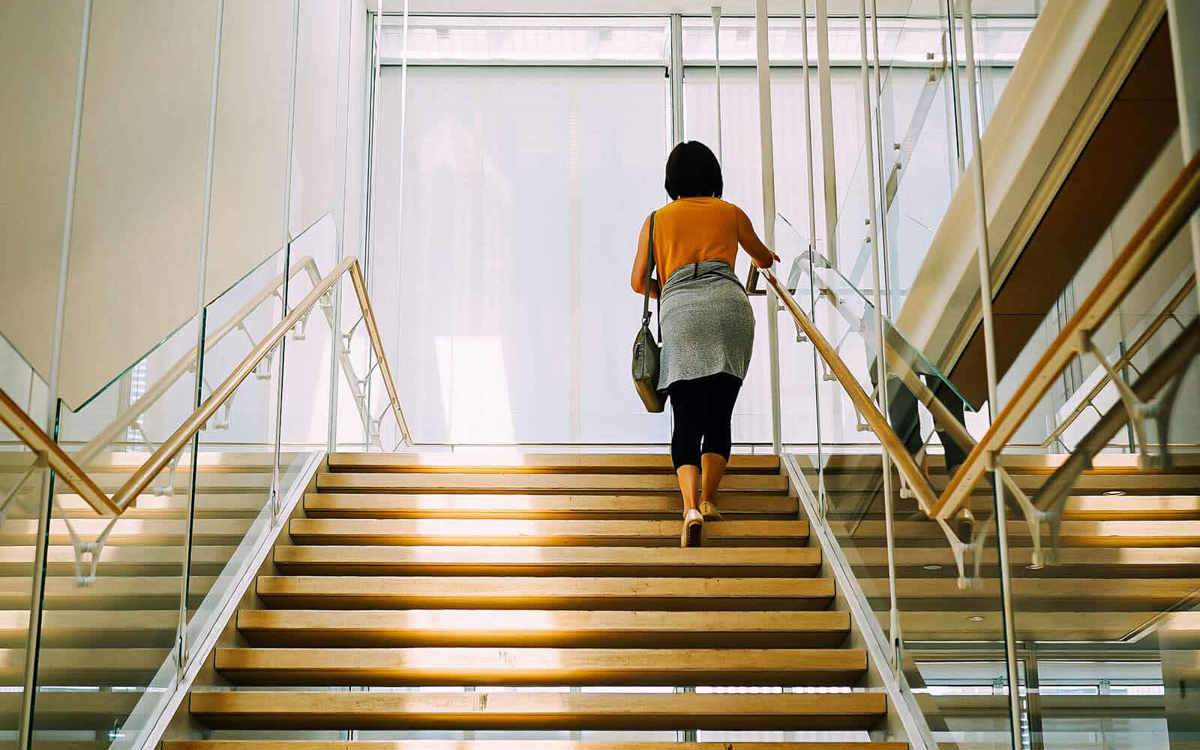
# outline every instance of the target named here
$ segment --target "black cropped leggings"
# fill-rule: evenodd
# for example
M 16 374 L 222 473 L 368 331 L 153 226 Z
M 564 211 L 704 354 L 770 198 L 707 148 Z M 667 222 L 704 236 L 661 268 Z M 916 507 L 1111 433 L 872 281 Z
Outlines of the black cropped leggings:
M 742 383 L 741 379 L 726 372 L 691 380 L 675 381 L 668 388 L 674 420 L 672 440 L 672 460 L 675 468 L 686 465 L 700 466 L 701 453 L 718 454 L 728 460 L 731 450 L 731 421 L 733 409 Z

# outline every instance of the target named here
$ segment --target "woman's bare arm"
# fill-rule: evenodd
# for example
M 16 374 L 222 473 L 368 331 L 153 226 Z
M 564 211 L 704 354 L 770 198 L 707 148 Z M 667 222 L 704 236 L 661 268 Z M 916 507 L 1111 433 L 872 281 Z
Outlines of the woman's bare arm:
M 735 207 L 737 212 L 737 238 L 738 242 L 752 258 L 755 265 L 761 268 L 769 268 L 774 261 L 780 260 L 778 255 L 764 245 L 755 232 L 749 217 L 739 208 Z
M 639 234 L 637 245 L 637 250 L 631 274 L 631 286 L 634 292 L 640 295 L 645 295 L 645 279 L 649 258 L 649 217 L 647 217 Z M 659 285 L 657 280 L 652 278 L 650 292 L 652 297 L 657 298 L 659 293 Z

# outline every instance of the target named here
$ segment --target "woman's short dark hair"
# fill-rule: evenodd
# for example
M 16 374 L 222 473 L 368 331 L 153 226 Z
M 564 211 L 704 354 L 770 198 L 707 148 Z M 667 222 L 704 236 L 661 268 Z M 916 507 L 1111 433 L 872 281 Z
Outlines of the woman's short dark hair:
M 664 188 L 673 200 L 683 197 L 721 197 L 723 192 L 723 180 L 720 165 L 716 157 L 709 148 L 699 141 L 680 142 L 671 152 L 666 163 Z

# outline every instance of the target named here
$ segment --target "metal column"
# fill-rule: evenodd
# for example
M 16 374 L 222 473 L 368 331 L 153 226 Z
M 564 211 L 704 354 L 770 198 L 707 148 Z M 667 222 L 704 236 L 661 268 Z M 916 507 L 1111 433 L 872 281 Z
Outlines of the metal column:
M 973 177 L 977 231 L 977 255 L 988 386 L 988 406 L 991 418 L 998 412 L 997 377 L 994 324 L 992 312 L 992 292 L 986 199 L 981 142 L 978 96 L 973 39 L 972 0 L 961 0 L 962 4 L 970 118 L 969 123 L 973 152 Z M 1008 683 L 1011 740 L 1014 750 L 1022 748 L 1020 689 L 1011 588 L 1006 509 L 1003 494 L 1003 485 L 993 473 L 994 505 L 999 560 L 1004 637 Z
M 82 121 L 82 113 L 89 48 L 93 0 L 83 2 L 70 152 L 65 190 L 62 239 L 59 250 L 55 316 L 47 381 L 47 409 L 42 427 L 54 437 L 58 438 L 58 386 L 60 371 L 74 203 Z M 18 748 L 32 747 L 38 655 L 45 588 L 46 563 L 49 543 L 49 530 L 54 488 L 53 476 L 48 468 L 43 468 L 37 530 L 34 542 L 34 558 L 31 579 L 31 597 L 26 639 L 24 683 L 18 720 Z
M 808 28 L 808 11 L 807 0 L 801 0 L 802 25 L 801 44 L 803 63 L 803 106 L 805 127 L 806 191 L 808 210 L 808 270 L 810 279 L 814 278 L 813 258 L 812 253 L 816 251 L 816 237 L 817 233 L 815 195 L 814 166 L 811 101 L 811 67 L 809 63 Z M 818 482 L 817 505 L 819 514 L 823 520 L 827 510 L 824 475 L 824 456 L 821 414 L 820 377 L 817 352 L 814 346 L 812 352 L 813 391 L 816 432 Z M 816 301 L 814 284 L 809 282 L 810 313 L 815 316 Z
M 826 241 L 826 257 L 834 267 L 838 267 L 837 229 L 838 221 L 836 175 L 833 135 L 832 101 L 829 45 L 828 0 L 816 0 L 816 28 L 818 59 L 818 80 L 820 125 L 821 129 Z
M 763 203 L 764 240 L 768 247 L 774 249 L 776 212 L 774 175 L 772 117 L 768 36 L 768 13 L 767 0 L 756 0 L 756 22 L 757 72 L 759 107 L 761 167 Z M 778 323 L 779 301 L 773 290 L 769 288 L 766 294 L 772 422 L 772 446 L 776 456 L 782 452 L 781 423 L 781 405 L 779 367 Z
M 880 215 L 876 185 L 875 139 L 872 134 L 874 125 L 873 121 L 868 71 L 869 61 L 866 22 L 866 0 L 859 0 L 859 33 L 861 53 L 860 78 L 864 132 L 864 165 L 867 171 L 865 182 L 867 188 L 869 233 L 867 239 L 871 246 L 870 256 L 873 279 L 873 298 L 876 341 L 875 367 L 878 384 L 877 399 L 881 412 L 888 415 L 888 385 L 885 346 L 883 308 L 881 302 L 880 237 L 879 229 Z M 884 503 L 889 602 L 889 636 L 893 669 L 900 671 L 901 640 L 896 586 L 894 523 L 894 498 L 892 492 L 891 462 L 887 449 L 880 445 Z
M 723 163 L 723 127 L 721 85 L 720 31 L 721 11 L 721 4 L 714 4 L 711 9 L 714 41 L 714 62 L 716 109 L 717 143 L 717 160 Z
M 683 61 L 682 42 L 682 14 L 676 13 L 670 16 L 670 64 L 668 72 L 670 84 L 670 90 L 672 134 L 672 147 L 683 141 L 685 136 L 684 125 Z

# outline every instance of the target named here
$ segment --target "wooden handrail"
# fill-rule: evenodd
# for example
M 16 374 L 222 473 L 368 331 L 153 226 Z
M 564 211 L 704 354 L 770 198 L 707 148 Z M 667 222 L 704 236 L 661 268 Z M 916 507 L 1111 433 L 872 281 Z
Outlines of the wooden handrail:
M 340 262 L 282 319 L 264 337 L 195 411 L 140 465 L 111 497 L 107 496 L 82 468 L 5 393 L 0 388 L 0 420 L 20 438 L 98 512 L 108 516 L 119 515 L 152 483 L 154 479 L 203 427 L 267 355 L 348 272 L 352 280 L 371 342 L 389 397 L 389 402 L 405 440 L 411 443 L 411 436 L 400 405 L 391 369 L 386 357 L 361 270 L 356 257 L 347 257 Z
M 101 515 L 111 516 L 120 514 L 120 509 L 78 464 L 18 406 L 4 390 L 0 388 L 0 421 L 7 427 L 59 476 L 86 502 Z
M 1003 408 L 933 506 L 933 516 L 944 519 L 952 516 L 966 500 L 979 480 L 991 469 L 995 457 L 1009 442 L 1066 366 L 1082 350 L 1085 337 L 1105 321 L 1192 215 L 1200 202 L 1200 153 L 1191 159 L 1112 264 Z
M 1158 314 L 1130 345 L 1113 365 L 1114 370 L 1119 371 L 1128 366 L 1134 358 L 1172 316 L 1182 303 L 1190 297 L 1196 285 L 1195 275 L 1189 277 Z M 1040 444 L 1040 448 L 1048 448 L 1058 439 L 1093 402 L 1100 393 L 1111 381 L 1111 377 L 1106 371 L 1099 380 L 1079 402 L 1072 411 Z
M 195 366 L 196 348 L 194 347 L 183 355 L 152 385 L 132 404 L 73 455 L 77 463 L 85 465 L 109 446 L 160 398 L 164 395 L 179 378 Z M 245 304 L 219 328 L 210 333 L 205 332 L 204 351 L 207 353 L 248 318 L 261 304 L 302 271 L 314 272 L 317 266 L 312 258 L 306 256 L 293 263 L 286 277 L 282 273 L 277 276 Z
M 783 302 L 797 324 L 811 342 L 851 400 L 855 408 L 862 416 L 877 437 L 901 475 L 912 490 L 921 509 L 929 514 L 937 498 L 928 480 L 880 410 L 833 347 L 800 307 L 793 296 L 779 281 L 773 271 L 764 269 L 759 272 Z

